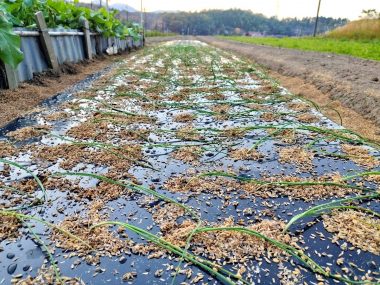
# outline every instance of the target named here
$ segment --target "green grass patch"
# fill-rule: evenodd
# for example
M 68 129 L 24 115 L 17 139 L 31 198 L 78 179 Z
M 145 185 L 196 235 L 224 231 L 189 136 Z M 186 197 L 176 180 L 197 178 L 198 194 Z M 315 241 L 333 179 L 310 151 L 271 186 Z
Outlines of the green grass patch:
M 296 38 L 281 38 L 267 37 L 261 38 L 238 36 L 220 36 L 219 38 L 231 40 L 245 43 L 265 45 L 279 47 L 321 52 L 330 52 L 332 53 L 350 55 L 356 57 L 375 60 L 380 60 L 380 39 L 368 40 L 357 40 L 339 39 L 320 37 L 314 38 L 310 37 Z

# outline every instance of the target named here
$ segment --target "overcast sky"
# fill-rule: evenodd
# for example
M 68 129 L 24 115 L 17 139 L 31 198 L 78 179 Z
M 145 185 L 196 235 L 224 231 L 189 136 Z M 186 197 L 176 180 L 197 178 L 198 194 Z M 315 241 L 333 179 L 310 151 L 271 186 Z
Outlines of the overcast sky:
M 315 17 L 318 0 L 143 0 L 143 4 L 147 12 L 161 10 L 172 10 L 193 11 L 205 9 L 225 9 L 234 8 L 249 9 L 256 13 L 261 13 L 267 16 L 290 17 Z M 380 11 L 380 0 L 322 0 L 321 9 L 320 13 L 322 16 L 339 17 L 353 19 L 357 19 L 363 9 L 369 9 L 374 8 Z M 140 0 L 110 0 L 111 3 L 124 3 L 140 10 Z

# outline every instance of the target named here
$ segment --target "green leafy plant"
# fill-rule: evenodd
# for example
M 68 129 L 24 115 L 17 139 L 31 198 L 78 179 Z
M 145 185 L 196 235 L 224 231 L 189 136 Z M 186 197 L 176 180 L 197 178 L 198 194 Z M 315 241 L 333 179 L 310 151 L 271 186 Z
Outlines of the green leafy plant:
M 20 37 L 13 32 L 12 25 L 7 19 L 4 12 L 2 11 L 0 5 L 0 60 L 14 68 L 16 68 L 19 63 L 23 60 L 23 54 L 20 49 L 20 43 L 21 45 Z
M 95 31 L 107 37 L 115 37 L 123 39 L 130 36 L 137 40 L 139 39 L 140 26 L 130 23 L 122 23 L 116 16 L 118 11 L 114 10 L 109 12 L 103 7 L 95 11 L 85 7 L 76 6 L 78 0 L 73 3 L 68 3 L 63 0 L 5 0 L 0 2 L 0 60 L 14 68 L 23 60 L 23 55 L 20 49 L 20 37 L 13 32 L 13 27 L 36 28 L 35 13 L 39 11 L 43 13 L 48 28 L 55 28 L 60 27 L 74 29 L 80 29 L 82 25 L 82 20 L 88 20 L 91 30 Z

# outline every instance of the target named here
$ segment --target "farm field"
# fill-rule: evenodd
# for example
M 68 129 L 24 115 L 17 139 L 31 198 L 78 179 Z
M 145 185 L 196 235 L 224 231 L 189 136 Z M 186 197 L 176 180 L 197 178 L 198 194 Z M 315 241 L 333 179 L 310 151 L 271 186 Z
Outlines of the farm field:
M 368 40 L 356 39 L 338 39 L 323 37 L 318 37 L 314 38 L 310 37 L 298 38 L 291 38 L 287 37 L 283 38 L 265 37 L 255 37 L 233 36 L 220 36 L 220 38 L 240 42 L 251 44 L 267 45 L 276 47 L 296 49 L 309 51 L 328 52 L 338 54 L 350 55 L 355 57 L 373 60 L 380 60 L 380 40 L 378 39 Z
M 379 284 L 380 250 L 379 224 L 380 212 L 380 144 L 339 126 L 323 116 L 315 103 L 292 94 L 269 77 L 259 68 L 244 59 L 201 42 L 180 40 L 149 47 L 120 63 L 86 90 L 52 99 L 46 108 L 13 122 L 0 130 L 0 284 L 124 284 Z

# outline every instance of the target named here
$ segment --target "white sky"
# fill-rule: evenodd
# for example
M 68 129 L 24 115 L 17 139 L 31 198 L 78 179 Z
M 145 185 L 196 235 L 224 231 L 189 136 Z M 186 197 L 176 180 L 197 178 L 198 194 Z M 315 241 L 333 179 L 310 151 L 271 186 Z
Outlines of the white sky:
M 146 8 L 147 12 L 161 10 L 170 10 L 193 11 L 207 9 L 221 9 L 238 8 L 251 10 L 256 13 L 261 13 L 267 16 L 277 16 L 281 18 L 286 17 L 315 17 L 318 0 L 143 0 L 143 6 Z M 370 9 L 374 8 L 380 11 L 380 0 L 322 0 L 320 15 L 328 17 L 339 17 L 353 19 L 358 18 L 363 9 Z M 140 8 L 140 0 L 110 0 L 111 3 L 125 3 L 139 10 Z

